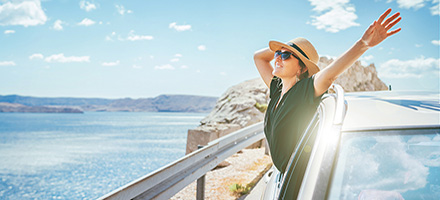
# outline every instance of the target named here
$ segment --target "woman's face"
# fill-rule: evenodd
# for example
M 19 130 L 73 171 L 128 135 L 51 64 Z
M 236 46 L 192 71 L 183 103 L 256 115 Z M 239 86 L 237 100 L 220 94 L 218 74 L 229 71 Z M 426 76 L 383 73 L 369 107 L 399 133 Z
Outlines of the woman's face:
M 300 69 L 299 61 L 295 56 L 291 55 L 289 58 L 283 61 L 281 58 L 281 56 L 277 56 L 275 59 L 274 65 L 274 69 L 272 73 L 273 75 L 283 79 L 295 78 L 298 73 Z M 288 51 L 290 50 L 283 48 L 282 47 L 281 52 Z

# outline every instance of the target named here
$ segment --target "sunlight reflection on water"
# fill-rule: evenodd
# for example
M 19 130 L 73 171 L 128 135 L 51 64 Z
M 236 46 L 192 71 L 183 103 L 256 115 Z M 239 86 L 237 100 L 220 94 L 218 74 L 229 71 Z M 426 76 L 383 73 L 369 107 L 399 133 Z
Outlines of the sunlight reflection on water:
M 166 164 L 179 158 L 185 154 L 187 129 L 195 128 L 206 114 L 188 113 L 86 113 L 82 115 L 74 114 L 44 114 L 0 113 L 0 199 L 95 199 Z

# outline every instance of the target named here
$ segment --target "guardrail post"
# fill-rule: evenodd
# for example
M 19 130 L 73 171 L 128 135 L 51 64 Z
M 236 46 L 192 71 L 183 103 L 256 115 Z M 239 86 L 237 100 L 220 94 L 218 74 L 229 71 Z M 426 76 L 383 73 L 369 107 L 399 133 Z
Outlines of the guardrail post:
M 201 176 L 198 180 L 197 178 L 197 195 L 196 199 L 199 200 L 204 200 L 205 182 L 205 175 Z M 204 148 L 203 147 L 202 145 L 198 145 L 198 149 Z

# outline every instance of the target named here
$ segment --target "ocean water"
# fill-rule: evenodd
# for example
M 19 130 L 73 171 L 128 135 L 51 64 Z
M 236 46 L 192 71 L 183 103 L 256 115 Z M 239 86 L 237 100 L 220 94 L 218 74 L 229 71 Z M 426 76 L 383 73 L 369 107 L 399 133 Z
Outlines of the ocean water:
M 197 126 L 206 113 L 141 113 L 119 112 L 87 112 L 83 114 L 72 114 L 0 113 L 0 199 L 95 199 L 153 171 L 185 155 L 187 130 Z

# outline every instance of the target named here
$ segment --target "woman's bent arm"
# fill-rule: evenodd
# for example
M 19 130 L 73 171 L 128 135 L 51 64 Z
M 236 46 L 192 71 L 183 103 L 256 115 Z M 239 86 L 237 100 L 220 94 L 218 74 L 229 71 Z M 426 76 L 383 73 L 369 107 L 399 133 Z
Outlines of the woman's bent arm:
M 317 73 L 315 77 L 314 85 L 315 91 L 315 96 L 318 96 L 324 93 L 331 85 L 336 78 L 348 68 L 364 53 L 370 48 L 377 45 L 388 37 L 400 31 L 400 28 L 392 31 L 388 32 L 391 28 L 401 20 L 400 13 L 396 13 L 384 21 L 385 17 L 392 11 L 389 9 L 380 16 L 378 20 L 373 23 L 365 32 L 361 39 L 356 42 L 351 48 L 339 57 L 327 67 L 323 70 Z
M 264 48 L 264 49 L 259 50 L 254 53 L 254 61 L 257 68 L 260 74 L 260 75 L 267 87 L 270 87 L 270 83 L 273 76 L 272 74 L 273 68 L 270 62 L 274 59 L 274 52 L 272 51 L 268 48 Z

